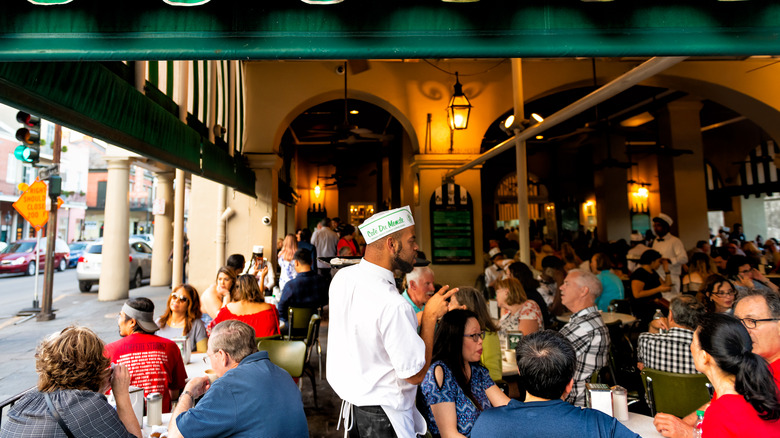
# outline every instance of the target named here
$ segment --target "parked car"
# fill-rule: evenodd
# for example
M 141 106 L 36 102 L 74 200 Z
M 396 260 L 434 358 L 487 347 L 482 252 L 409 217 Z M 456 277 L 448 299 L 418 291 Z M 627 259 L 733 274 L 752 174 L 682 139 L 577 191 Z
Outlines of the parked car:
M 85 248 L 90 244 L 90 242 L 82 241 L 76 241 L 78 242 L 73 242 L 68 245 L 70 250 L 70 254 L 68 258 L 68 268 L 76 268 L 79 259 L 83 253 Z
M 47 242 L 47 238 L 41 238 L 38 253 L 37 262 L 35 257 L 36 249 L 36 239 L 31 239 L 19 240 L 8 245 L 0 254 L 0 273 L 23 273 L 29 276 L 34 275 L 36 270 L 36 263 L 38 263 L 39 271 L 43 272 L 43 266 L 45 266 Z M 68 246 L 64 240 L 56 238 L 55 242 L 54 265 L 58 271 L 64 271 L 67 267 L 69 252 Z
M 137 239 L 145 241 L 150 247 L 153 247 L 154 241 L 154 235 L 152 234 L 133 234 L 129 236 L 132 239 Z
M 94 284 L 98 284 L 101 272 L 103 241 L 101 240 L 90 244 L 85 248 L 84 252 L 78 261 L 77 268 L 77 277 L 79 284 L 79 289 L 83 292 L 89 292 Z M 129 262 L 130 288 L 137 288 L 142 286 L 142 280 L 150 277 L 151 269 L 152 249 L 145 241 L 131 238 L 128 243 L 129 247 Z

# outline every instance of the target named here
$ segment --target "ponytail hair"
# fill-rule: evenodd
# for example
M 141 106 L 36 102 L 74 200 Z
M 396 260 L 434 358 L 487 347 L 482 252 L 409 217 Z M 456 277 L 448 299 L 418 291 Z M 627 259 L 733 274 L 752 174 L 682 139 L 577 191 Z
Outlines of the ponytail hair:
M 720 369 L 727 373 L 735 376 L 735 389 L 756 411 L 762 420 L 776 420 L 780 418 L 780 402 L 778 402 L 778 390 L 768 364 L 764 358 L 752 352 L 752 341 L 747 330 L 737 318 L 726 314 L 707 313 L 701 317 L 697 333 L 701 349 L 711 355 Z

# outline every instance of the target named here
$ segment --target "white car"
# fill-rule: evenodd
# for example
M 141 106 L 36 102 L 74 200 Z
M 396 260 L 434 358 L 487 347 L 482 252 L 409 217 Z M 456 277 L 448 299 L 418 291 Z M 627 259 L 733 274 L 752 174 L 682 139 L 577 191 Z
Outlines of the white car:
M 79 289 L 83 292 L 89 292 L 94 284 L 99 283 L 102 261 L 102 253 L 103 241 L 101 240 L 90 244 L 79 259 L 77 266 L 77 277 L 79 284 Z M 130 288 L 137 288 L 142 286 L 142 280 L 150 277 L 151 271 L 152 249 L 145 241 L 138 239 L 130 239 L 129 244 L 129 266 Z

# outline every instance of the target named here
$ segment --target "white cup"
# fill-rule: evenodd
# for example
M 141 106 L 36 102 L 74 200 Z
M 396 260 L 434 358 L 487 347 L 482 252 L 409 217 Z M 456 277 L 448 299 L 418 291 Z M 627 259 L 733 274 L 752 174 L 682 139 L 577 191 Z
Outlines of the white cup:
M 207 377 L 208 377 L 210 384 L 213 384 L 214 382 L 218 377 L 216 373 L 213 369 L 208 369 L 204 372 L 206 376 Z

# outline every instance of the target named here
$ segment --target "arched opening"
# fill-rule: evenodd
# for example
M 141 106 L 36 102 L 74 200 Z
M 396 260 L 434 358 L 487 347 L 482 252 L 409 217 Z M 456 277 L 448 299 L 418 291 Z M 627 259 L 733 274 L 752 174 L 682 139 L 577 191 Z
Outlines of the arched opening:
M 318 220 L 325 217 L 338 217 L 345 223 L 356 225 L 375 211 L 397 206 L 400 202 L 402 157 L 405 134 L 400 122 L 386 110 L 366 101 L 351 98 L 330 100 L 310 107 L 297 115 L 291 122 L 283 134 L 279 149 L 282 157 L 282 166 L 279 172 L 280 186 L 280 202 L 290 210 L 294 207 L 297 219 L 295 228 L 307 227 L 313 229 Z M 289 196 L 283 197 L 283 183 L 289 186 Z

